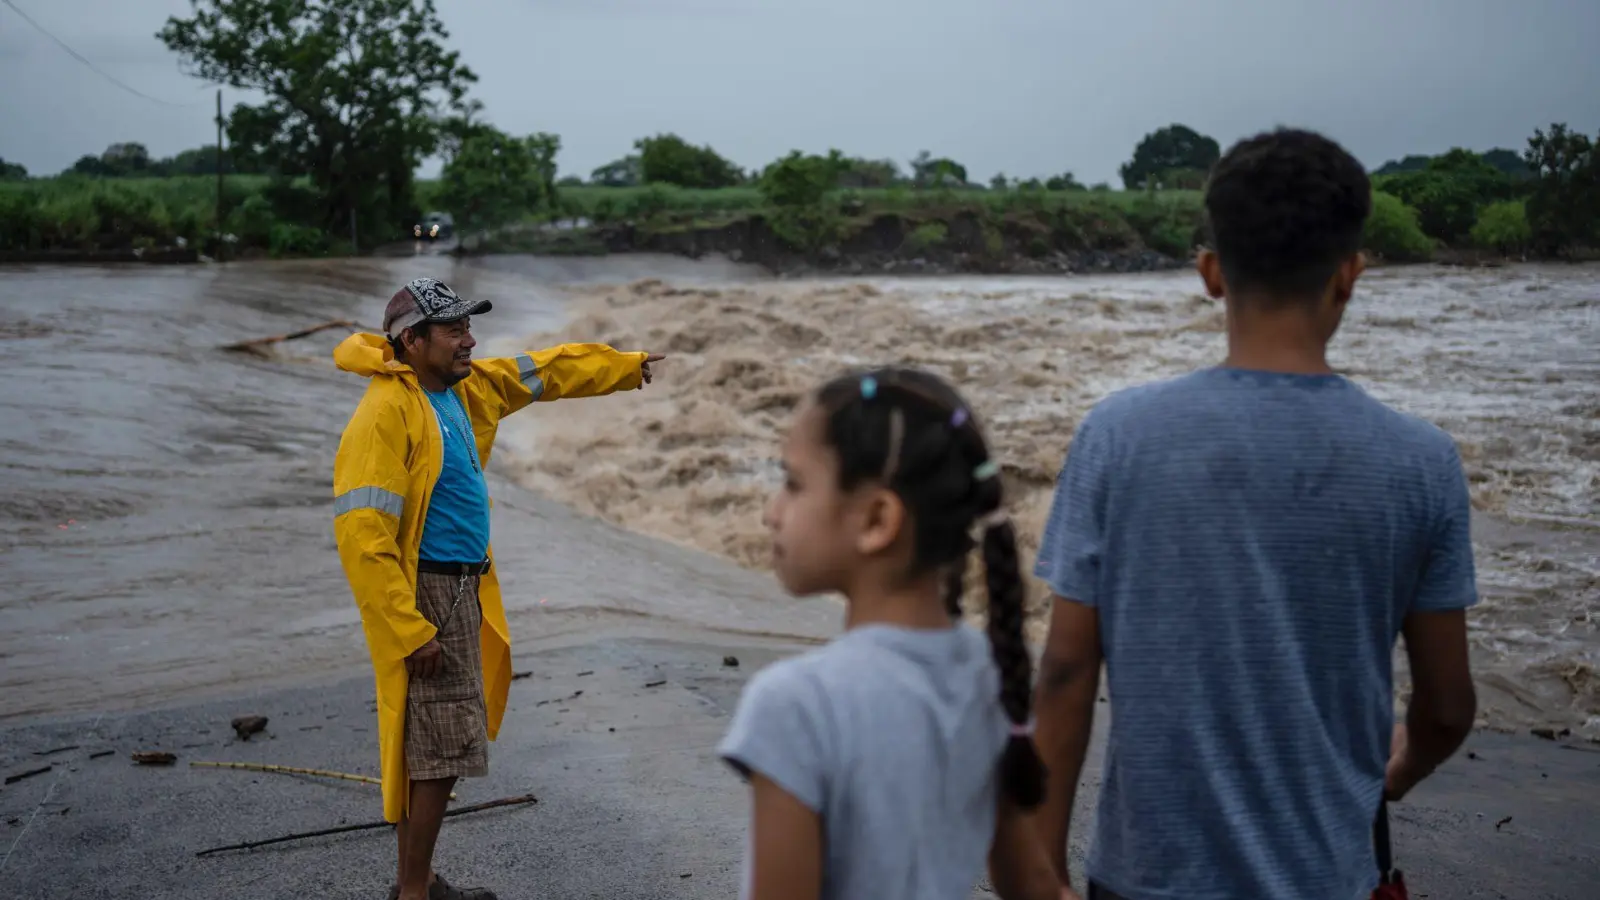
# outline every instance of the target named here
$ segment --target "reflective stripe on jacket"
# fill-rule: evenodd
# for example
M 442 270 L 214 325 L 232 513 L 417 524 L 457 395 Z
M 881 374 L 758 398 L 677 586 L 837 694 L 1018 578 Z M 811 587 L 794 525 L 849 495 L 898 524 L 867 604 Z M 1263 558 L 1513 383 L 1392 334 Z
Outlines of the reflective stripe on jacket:
M 334 531 L 340 559 L 359 610 L 375 673 L 384 818 L 395 823 L 405 817 L 409 793 L 403 746 L 408 679 L 403 660 L 433 637 L 436 629 L 419 612 L 415 600 L 418 556 L 430 495 L 442 468 L 443 452 L 437 421 L 412 368 L 396 360 L 384 336 L 357 333 L 344 340 L 332 354 L 339 368 L 369 378 L 367 390 L 343 432 L 334 463 Z M 644 352 L 622 352 L 598 343 L 572 343 L 501 358 L 474 360 L 471 374 L 453 387 L 470 417 L 480 459 L 487 466 L 500 420 L 536 401 L 598 396 L 640 387 Z M 494 566 L 480 583 L 482 657 L 488 737 L 495 739 L 503 717 L 511 678 L 510 635 Z

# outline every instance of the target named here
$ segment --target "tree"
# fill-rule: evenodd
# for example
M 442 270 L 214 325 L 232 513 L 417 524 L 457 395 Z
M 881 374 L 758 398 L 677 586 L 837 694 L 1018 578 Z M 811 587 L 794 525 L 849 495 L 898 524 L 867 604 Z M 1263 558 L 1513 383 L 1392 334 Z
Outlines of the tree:
M 461 146 L 442 170 L 439 201 L 460 223 L 463 229 L 486 231 L 505 225 L 541 208 L 548 208 L 554 201 L 553 189 L 547 187 L 547 178 L 553 179 L 555 151 L 559 149 L 559 139 L 545 133 L 518 139 L 489 126 L 480 126 Z
M 839 150 L 833 150 L 826 156 L 808 155 L 796 150 L 767 167 L 760 180 L 759 189 L 768 203 L 777 207 L 810 207 L 820 205 L 828 193 L 837 187 L 840 173 L 848 166 Z
M 1522 179 L 1530 178 L 1531 174 L 1522 155 L 1515 151 L 1503 148 L 1496 148 L 1477 155 L 1481 160 L 1513 178 Z M 1390 160 L 1371 173 L 1375 177 L 1427 170 L 1436 157 L 1425 155 L 1411 154 L 1398 161 Z M 1452 153 L 1470 151 L 1453 150 Z
M 77 175 L 91 177 L 107 177 L 115 174 L 102 160 L 100 156 L 87 154 L 78 159 L 64 174 Z
M 454 109 L 440 120 L 439 146 L 436 152 L 446 164 L 457 154 L 468 139 L 479 134 L 493 132 L 493 128 L 480 118 L 484 107 L 481 101 L 474 99 L 464 100 Z
M 556 158 L 560 153 L 561 138 L 553 133 L 537 132 L 522 139 L 533 159 L 533 170 L 540 183 L 544 201 L 549 206 L 554 207 L 558 201 L 558 192 L 557 181 L 558 169 Z
M 948 158 L 934 158 L 928 151 L 922 150 L 911 162 L 913 184 L 919 187 L 959 187 L 967 184 L 968 172 L 964 166 Z
M 165 175 L 182 176 L 215 175 L 218 166 L 217 149 L 215 145 L 203 145 L 197 148 L 182 151 L 171 158 L 160 160 L 152 166 L 158 174 Z M 266 174 L 248 169 L 242 169 L 234 161 L 231 154 L 225 150 L 222 156 L 222 170 L 224 174 Z
M 1482 154 L 1481 159 L 1486 163 L 1500 171 L 1516 179 L 1527 179 L 1532 177 L 1532 173 L 1522 155 L 1512 150 L 1504 148 L 1494 148 Z
M 815 251 L 836 241 L 839 237 L 841 222 L 837 205 L 831 206 L 825 202 L 829 193 L 835 189 L 848 164 L 840 151 L 831 149 L 827 156 L 809 155 L 796 150 L 766 168 L 758 186 L 770 207 L 769 224 L 780 238 L 797 249 Z
M 695 147 L 677 135 L 668 133 L 640 139 L 635 142 L 635 148 L 638 152 L 641 179 L 644 184 L 664 183 L 689 188 L 713 189 L 737 185 L 742 179 L 742 170 L 707 146 Z
M 1530 139 L 1524 157 L 1536 180 L 1526 206 L 1526 214 L 1535 245 L 1542 251 L 1553 252 L 1578 244 L 1600 241 L 1600 152 L 1585 134 L 1569 130 L 1563 122 L 1550 125 L 1549 133 L 1538 129 Z
M 1372 173 L 1373 177 L 1397 174 L 1404 172 L 1421 171 L 1426 169 L 1431 157 L 1424 155 L 1411 154 L 1398 161 L 1392 160 L 1386 162 Z
M 442 43 L 448 37 L 431 0 L 192 0 L 193 16 L 169 18 L 157 37 L 178 55 L 192 74 L 239 89 L 261 92 L 267 100 L 259 106 L 236 104 L 225 125 L 239 159 L 263 162 L 285 176 L 307 175 L 317 196 L 317 226 L 342 234 L 354 215 L 367 229 L 394 230 L 409 207 L 414 169 L 441 146 L 441 111 L 463 111 L 465 90 L 477 77 Z
M 1220 159 L 1220 147 L 1215 140 L 1180 124 L 1173 124 L 1147 134 L 1135 148 L 1132 159 L 1119 169 L 1126 189 L 1144 188 L 1148 183 L 1176 170 L 1192 170 L 1206 173 Z
M 610 187 L 633 187 L 640 183 L 642 176 L 639 157 L 635 155 L 629 155 L 596 168 L 591 172 L 590 181 L 596 185 Z
M 137 177 L 151 175 L 151 159 L 145 144 L 134 142 L 111 144 L 102 155 L 101 160 L 112 174 L 118 177 Z
M 1046 189 L 1054 191 L 1081 191 L 1087 189 L 1078 181 L 1070 171 L 1057 176 L 1052 176 L 1045 181 Z
M 0 158 L 0 181 L 21 180 L 26 180 L 28 177 L 28 173 L 25 167 L 20 164 L 6 162 L 3 158 Z
M 886 159 L 873 160 L 851 157 L 843 159 L 844 168 L 839 174 L 838 185 L 844 188 L 885 188 L 897 183 L 902 179 L 895 161 Z

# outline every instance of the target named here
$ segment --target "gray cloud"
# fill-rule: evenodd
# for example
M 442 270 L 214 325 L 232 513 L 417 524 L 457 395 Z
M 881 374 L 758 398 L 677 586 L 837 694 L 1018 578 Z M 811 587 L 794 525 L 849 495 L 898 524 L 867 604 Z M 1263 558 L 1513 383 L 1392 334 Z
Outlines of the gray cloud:
M 1533 129 L 1559 120 L 1590 133 L 1600 130 L 1599 4 L 1589 0 L 1268 0 L 1043 2 L 1026 0 L 473 0 L 439 4 L 454 44 L 482 78 L 475 91 L 494 123 L 513 132 L 553 131 L 563 136 L 562 171 L 581 173 L 628 152 L 634 138 L 666 130 L 711 145 L 748 169 L 795 148 L 907 160 L 923 148 L 965 162 L 974 178 L 1073 171 L 1085 181 L 1116 180 L 1116 169 L 1142 134 L 1169 122 L 1184 122 L 1226 143 L 1276 123 L 1314 126 L 1342 141 L 1367 163 L 1455 146 L 1520 148 Z M 187 12 L 187 0 L 16 0 L 30 15 L 96 64 L 144 93 L 185 106 L 175 109 L 138 99 L 108 83 L 0 6 L 0 156 L 49 173 L 119 140 L 139 140 L 160 156 L 211 140 L 211 97 L 153 37 L 168 15 Z

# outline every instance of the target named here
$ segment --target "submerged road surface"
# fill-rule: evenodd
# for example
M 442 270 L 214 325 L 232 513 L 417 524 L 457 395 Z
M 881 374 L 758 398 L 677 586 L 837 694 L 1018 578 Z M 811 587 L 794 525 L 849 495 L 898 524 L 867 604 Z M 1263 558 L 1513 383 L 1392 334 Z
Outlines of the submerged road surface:
M 484 353 L 514 347 L 514 338 L 564 322 L 563 298 L 543 283 L 638 278 L 652 265 L 709 278 L 741 277 L 743 270 L 670 261 L 500 260 L 489 266 L 436 257 L 174 267 L 8 267 L 0 317 L 0 475 L 0 720 L 167 703 L 179 698 L 312 681 L 366 667 L 357 614 L 334 552 L 331 523 L 332 462 L 341 429 L 364 389 L 364 379 L 336 371 L 328 354 L 347 328 L 273 346 L 270 359 L 219 349 L 229 343 L 294 331 L 329 319 L 350 319 L 375 329 L 388 296 L 418 274 L 441 277 L 464 295 L 491 299 L 496 308 L 476 325 Z M 590 591 L 576 588 L 606 568 L 603 552 L 586 539 L 523 545 L 497 529 L 496 545 L 507 574 L 570 575 L 575 591 L 562 597 L 507 590 L 511 617 L 538 609 L 616 606 L 643 620 L 681 618 L 690 611 L 647 591 L 610 603 L 603 579 Z M 630 396 L 579 402 L 606 403 L 627 416 Z M 555 406 L 542 405 L 520 417 L 560 414 Z

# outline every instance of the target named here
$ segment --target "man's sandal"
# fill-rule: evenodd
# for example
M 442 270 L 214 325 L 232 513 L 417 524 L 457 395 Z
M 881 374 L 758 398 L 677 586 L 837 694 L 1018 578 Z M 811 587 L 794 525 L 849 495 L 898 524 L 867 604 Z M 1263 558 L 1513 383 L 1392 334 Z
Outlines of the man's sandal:
M 435 873 L 435 879 L 429 890 L 429 900 L 497 900 L 496 894 L 484 888 L 468 889 L 459 889 L 451 887 L 442 877 Z M 398 900 L 400 892 L 399 884 L 393 884 L 390 889 L 387 900 Z
M 434 881 L 429 890 L 429 900 L 497 900 L 496 895 L 490 890 L 483 888 L 468 888 L 464 889 L 456 888 L 448 884 L 442 875 L 435 873 Z

